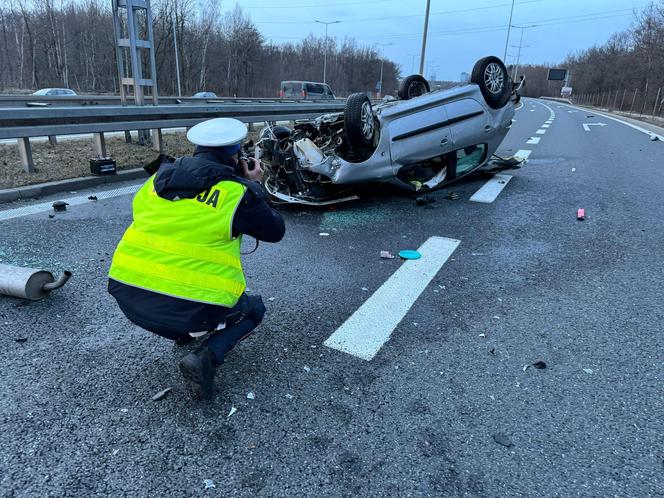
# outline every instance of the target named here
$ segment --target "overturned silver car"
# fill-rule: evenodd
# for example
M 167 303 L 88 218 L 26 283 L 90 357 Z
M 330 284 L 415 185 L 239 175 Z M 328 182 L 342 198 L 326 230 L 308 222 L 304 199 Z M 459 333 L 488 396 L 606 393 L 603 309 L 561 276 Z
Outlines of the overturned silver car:
M 469 84 L 450 89 L 431 92 L 427 81 L 421 75 L 412 75 L 402 81 L 397 98 L 387 97 L 374 107 L 365 93 L 352 94 L 347 100 L 344 112 L 323 115 L 315 119 L 297 122 L 293 129 L 283 126 L 268 126 L 262 130 L 257 143 L 266 166 L 265 187 L 275 200 L 291 203 L 326 204 L 350 199 L 351 189 L 359 183 L 386 182 L 411 191 L 421 191 L 439 188 L 458 180 L 486 164 L 493 155 L 509 130 L 523 80 L 518 86 L 512 82 L 502 61 L 496 57 L 485 57 L 475 64 Z

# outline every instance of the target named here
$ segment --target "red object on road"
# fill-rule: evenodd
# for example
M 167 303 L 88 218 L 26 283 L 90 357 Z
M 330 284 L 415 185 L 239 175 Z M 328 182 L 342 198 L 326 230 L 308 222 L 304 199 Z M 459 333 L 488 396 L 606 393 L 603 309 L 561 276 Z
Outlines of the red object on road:
M 577 210 L 577 219 L 580 220 L 585 220 L 585 209 L 581 208 Z

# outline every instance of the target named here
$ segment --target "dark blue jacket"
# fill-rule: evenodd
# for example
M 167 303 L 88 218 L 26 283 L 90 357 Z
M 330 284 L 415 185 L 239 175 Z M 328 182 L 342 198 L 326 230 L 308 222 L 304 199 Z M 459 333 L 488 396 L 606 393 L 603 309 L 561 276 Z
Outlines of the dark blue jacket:
M 233 159 L 212 148 L 197 147 L 193 157 L 182 158 L 174 163 L 163 163 L 157 172 L 154 180 L 156 193 L 161 197 L 169 200 L 193 198 L 210 187 L 224 180 L 235 181 L 244 184 L 247 188 L 233 219 L 233 236 L 244 234 L 265 242 L 278 242 L 283 238 L 285 231 L 285 224 L 280 214 L 270 205 L 263 187 L 256 182 L 246 180 L 242 176 L 239 168 Z M 156 333 L 176 333 L 201 331 L 213 329 L 221 322 L 229 309 L 223 307 L 190 301 L 160 294 L 131 286 L 109 279 L 108 290 L 117 301 L 121 309 L 130 320 L 141 327 Z

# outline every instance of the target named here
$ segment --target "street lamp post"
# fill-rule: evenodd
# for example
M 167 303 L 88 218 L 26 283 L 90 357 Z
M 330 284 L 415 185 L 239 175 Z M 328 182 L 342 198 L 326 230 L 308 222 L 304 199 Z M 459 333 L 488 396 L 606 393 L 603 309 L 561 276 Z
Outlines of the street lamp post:
M 394 45 L 394 43 L 388 43 L 384 44 L 376 43 L 374 44 L 382 48 L 381 56 L 380 77 L 380 82 L 378 98 L 382 98 L 383 94 L 382 89 L 383 82 L 383 78 L 384 56 L 384 47 L 387 46 Z
M 426 45 L 428 29 L 429 18 L 430 6 L 430 0 L 427 0 L 426 8 L 425 21 L 423 35 L 422 44 L 422 48 L 420 56 L 420 66 L 419 71 L 422 76 L 424 72 L 425 58 Z
M 538 25 L 530 25 L 526 26 L 512 26 L 521 30 L 520 42 L 518 48 L 518 52 L 515 66 L 513 74 L 513 79 L 515 82 L 518 75 L 518 70 L 520 62 L 521 49 L 525 47 L 530 47 L 529 45 L 523 46 L 523 38 L 525 29 L 536 27 Z M 512 46 L 515 47 L 517 46 Z
M 514 8 L 515 0 L 512 0 L 510 16 L 508 25 L 508 29 L 505 46 L 504 56 L 503 60 L 505 60 L 507 56 L 507 52 L 508 48 L 510 33 L 512 25 L 513 12 Z
M 328 26 L 331 24 L 336 24 L 342 22 L 337 20 L 335 21 L 328 22 L 317 20 L 314 21 L 317 23 L 324 24 L 325 26 L 325 37 L 324 56 L 323 79 L 323 83 L 326 83 L 326 68 L 327 48 L 328 30 Z
M 419 56 L 421 54 L 409 54 L 407 55 L 411 57 L 411 74 L 415 72 L 414 71 L 415 58 Z

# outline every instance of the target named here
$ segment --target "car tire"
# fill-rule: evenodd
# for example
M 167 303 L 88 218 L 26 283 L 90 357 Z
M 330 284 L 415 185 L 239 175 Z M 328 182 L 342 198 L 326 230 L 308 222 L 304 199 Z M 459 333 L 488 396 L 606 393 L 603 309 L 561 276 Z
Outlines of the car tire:
M 490 107 L 496 109 L 504 107 L 510 99 L 511 89 L 511 83 L 508 72 L 503 62 L 498 57 L 490 56 L 479 60 L 475 65 L 472 72 L 470 82 L 478 85 L 485 100 Z
M 365 93 L 354 93 L 349 96 L 346 102 L 344 113 L 344 128 L 347 140 L 351 148 L 358 149 L 370 146 L 372 145 L 376 125 L 370 100 Z
M 427 80 L 422 75 L 417 74 L 406 77 L 400 84 L 398 91 L 398 97 L 402 100 L 408 100 L 430 92 L 430 86 Z

